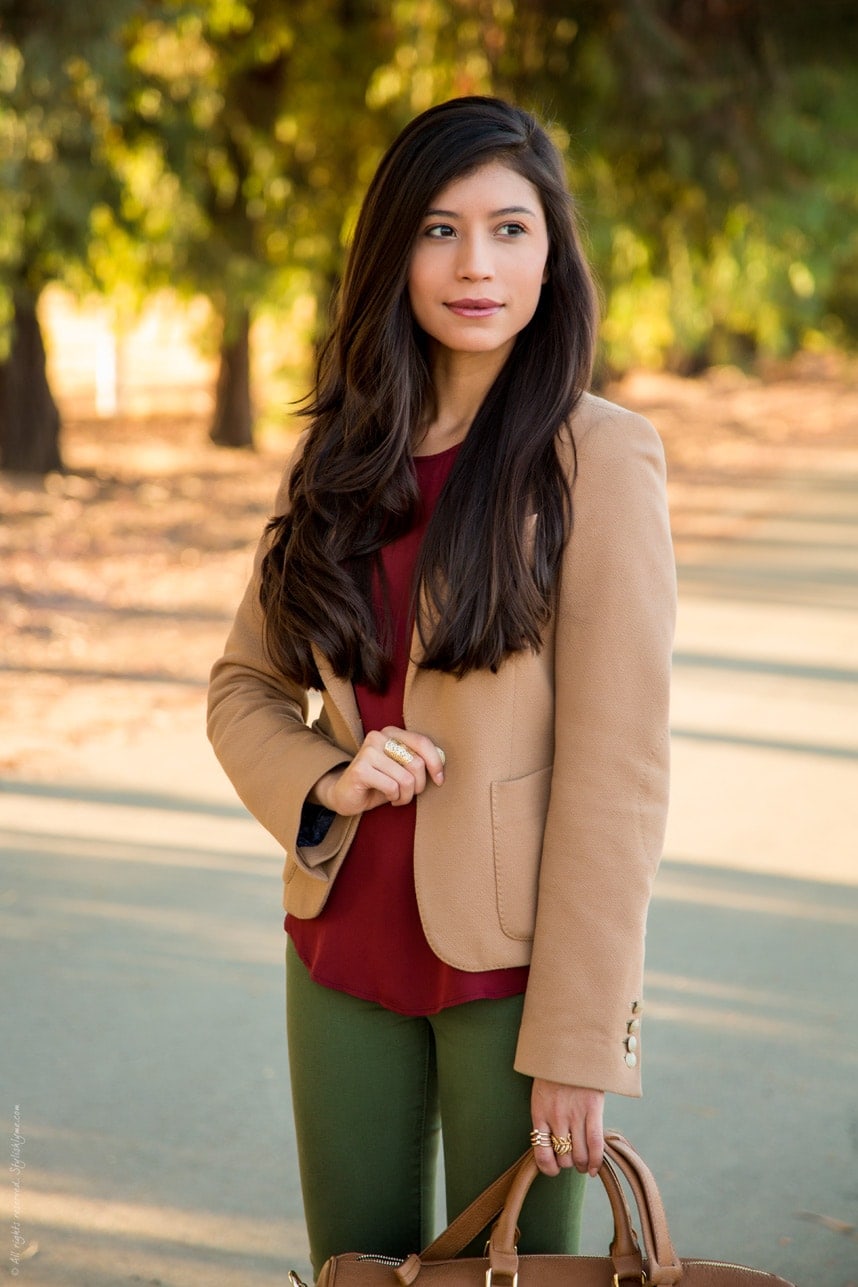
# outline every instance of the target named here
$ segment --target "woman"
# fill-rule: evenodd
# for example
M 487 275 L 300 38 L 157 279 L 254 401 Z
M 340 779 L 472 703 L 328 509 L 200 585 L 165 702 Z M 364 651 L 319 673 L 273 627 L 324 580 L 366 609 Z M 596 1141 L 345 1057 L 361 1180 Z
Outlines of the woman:
M 531 1141 L 541 1172 L 522 1214 L 521 1250 L 575 1251 L 585 1175 L 601 1165 L 603 1093 L 640 1094 L 640 1003 L 646 909 L 663 838 L 668 772 L 668 689 L 675 587 L 660 442 L 648 421 L 587 394 L 595 334 L 595 295 L 577 237 L 560 155 L 532 116 L 498 100 L 474 97 L 442 103 L 411 122 L 383 157 L 360 213 L 331 336 L 322 353 L 308 431 L 286 473 L 247 593 L 211 682 L 209 730 L 216 752 L 244 802 L 286 849 L 287 1023 L 300 1169 L 314 1270 L 332 1253 L 359 1249 L 402 1257 L 429 1241 L 439 1122 L 450 1219 Z M 323 712 L 311 727 L 305 721 L 309 688 L 322 691 Z

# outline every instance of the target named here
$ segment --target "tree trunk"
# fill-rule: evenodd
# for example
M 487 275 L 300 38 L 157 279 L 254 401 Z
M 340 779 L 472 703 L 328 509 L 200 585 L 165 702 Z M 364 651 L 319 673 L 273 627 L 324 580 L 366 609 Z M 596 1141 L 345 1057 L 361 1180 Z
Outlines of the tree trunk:
M 34 297 L 27 293 L 16 293 L 12 347 L 6 361 L 0 364 L 0 465 L 4 470 L 45 474 L 62 468 L 59 444 L 60 416 L 47 380 L 45 351 Z
M 210 439 L 218 445 L 237 447 L 253 447 L 253 416 L 250 383 L 250 317 L 248 309 L 241 309 L 233 319 L 226 320 L 220 354 L 220 365 L 216 390 L 216 403 Z

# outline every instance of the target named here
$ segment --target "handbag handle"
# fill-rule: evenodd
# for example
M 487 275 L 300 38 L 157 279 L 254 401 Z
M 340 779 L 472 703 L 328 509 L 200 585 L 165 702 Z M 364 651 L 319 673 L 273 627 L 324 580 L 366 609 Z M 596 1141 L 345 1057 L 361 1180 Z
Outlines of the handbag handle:
M 609 1131 L 605 1137 L 605 1157 L 599 1173 L 611 1205 L 615 1232 L 610 1248 L 616 1283 L 646 1281 L 654 1287 L 670 1287 L 680 1281 L 683 1270 L 672 1244 L 663 1205 L 653 1174 L 629 1141 L 617 1132 Z M 411 1255 L 395 1272 L 403 1287 L 410 1287 L 424 1263 L 455 1257 L 499 1213 L 488 1244 L 487 1287 L 492 1287 L 496 1276 L 517 1287 L 516 1277 L 518 1272 L 517 1223 L 524 1199 L 538 1172 L 532 1149 L 528 1151 L 480 1194 L 420 1255 Z M 637 1209 L 646 1258 L 646 1276 L 642 1269 L 642 1255 L 615 1168 L 620 1170 L 628 1183 Z
M 490 1185 L 430 1244 L 418 1255 L 410 1255 L 394 1272 L 403 1287 L 409 1287 L 419 1273 L 423 1264 L 454 1258 L 496 1217 L 510 1211 L 514 1212 L 510 1248 L 494 1249 L 494 1256 L 489 1243 L 490 1274 L 507 1272 L 514 1278 L 517 1267 L 516 1243 L 518 1238 L 516 1221 L 528 1189 L 538 1173 L 532 1151 L 528 1151 Z M 614 1168 L 606 1158 L 599 1173 L 606 1190 L 613 1213 L 614 1231 L 610 1252 L 618 1282 L 631 1280 L 639 1284 L 643 1278 L 641 1254 L 627 1203 Z M 500 1222 L 491 1236 L 493 1240 Z
M 613 1160 L 623 1172 L 631 1190 L 639 1215 L 640 1229 L 647 1255 L 649 1280 L 655 1284 L 675 1284 L 681 1275 L 681 1264 L 671 1241 L 665 1210 L 655 1178 L 644 1160 L 630 1142 L 618 1132 L 610 1131 L 606 1135 L 606 1146 Z
M 528 1150 L 473 1200 L 419 1255 L 419 1260 L 432 1261 L 450 1259 L 457 1255 L 501 1212 L 512 1182 L 521 1166 L 525 1163 L 531 1150 Z
M 513 1180 L 498 1220 L 492 1230 L 488 1246 L 489 1269 L 486 1280 L 486 1287 L 500 1287 L 494 1280 L 507 1280 L 511 1287 L 517 1287 L 518 1268 L 517 1235 L 517 1223 L 523 1202 L 538 1171 L 532 1150 L 524 1158 Z M 611 1207 L 614 1225 L 614 1237 L 610 1245 L 610 1256 L 614 1271 L 614 1284 L 630 1282 L 639 1284 L 647 1279 L 643 1271 L 643 1258 L 632 1223 L 630 1213 L 611 1158 L 606 1147 L 606 1155 L 598 1174 L 606 1190 Z
M 671 1241 L 665 1212 L 656 1182 L 647 1165 L 629 1142 L 617 1132 L 609 1131 L 605 1137 L 605 1158 L 620 1170 L 628 1182 L 637 1208 L 647 1264 L 646 1282 L 654 1287 L 670 1287 L 680 1281 L 683 1271 Z M 518 1262 L 516 1246 L 516 1225 L 523 1201 L 536 1173 L 536 1165 L 531 1156 L 529 1168 L 523 1164 L 511 1184 L 504 1207 L 492 1232 L 489 1247 L 490 1272 L 510 1279 L 514 1286 Z M 615 1211 L 615 1241 L 619 1230 Z M 618 1282 L 622 1279 L 617 1269 Z

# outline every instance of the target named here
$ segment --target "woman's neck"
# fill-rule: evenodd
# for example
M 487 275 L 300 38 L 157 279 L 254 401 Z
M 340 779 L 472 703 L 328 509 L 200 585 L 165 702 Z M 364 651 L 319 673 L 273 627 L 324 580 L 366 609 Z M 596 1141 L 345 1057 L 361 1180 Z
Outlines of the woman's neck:
M 438 454 L 464 440 L 479 408 L 505 361 L 507 354 L 494 351 L 487 353 L 463 353 L 440 349 L 431 355 L 434 410 L 431 420 L 421 429 L 414 447 L 414 455 Z

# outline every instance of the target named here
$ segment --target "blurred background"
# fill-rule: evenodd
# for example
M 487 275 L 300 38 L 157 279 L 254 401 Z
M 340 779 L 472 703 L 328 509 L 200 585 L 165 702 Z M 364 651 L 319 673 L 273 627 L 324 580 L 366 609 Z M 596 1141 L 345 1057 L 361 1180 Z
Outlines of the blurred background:
M 645 1100 L 610 1102 L 607 1119 L 635 1140 L 659 1178 L 679 1252 L 758 1264 L 807 1287 L 858 1286 L 858 332 L 858 9 L 850 0 L 11 0 L 0 0 L 0 943 L 4 983 L 0 1063 L 10 1153 L 0 1197 L 3 1273 L 36 1286 L 272 1287 L 291 1265 L 308 1274 L 290 1116 L 283 1019 L 280 852 L 237 803 L 204 741 L 203 712 L 208 668 L 221 649 L 291 443 L 360 199 L 384 147 L 415 113 L 454 94 L 498 93 L 537 110 L 564 151 L 604 300 L 596 389 L 652 418 L 665 442 L 680 594 L 673 691 L 673 808 L 648 933 Z M 605 1254 L 604 1203 L 595 1191 L 587 1203 L 585 1251 Z
M 254 394 L 260 416 L 282 422 L 282 400 L 305 392 L 312 348 L 321 333 L 361 194 L 385 146 L 414 113 L 453 95 L 495 92 L 543 114 L 566 156 L 605 300 L 600 379 L 642 366 L 691 375 L 712 366 L 844 349 L 858 337 L 858 53 L 858 21 L 852 0 L 591 0 L 87 0 L 1 0 L 0 15 L 0 456 L 5 470 L 50 470 L 62 462 L 56 403 L 105 415 L 164 409 L 163 384 L 181 377 L 147 367 L 134 343 L 143 321 L 165 307 L 200 355 L 217 360 L 211 430 L 215 441 L 239 446 L 252 440 Z M 100 320 L 81 348 L 76 307 Z M 46 332 L 53 378 L 46 381 L 41 356 Z

